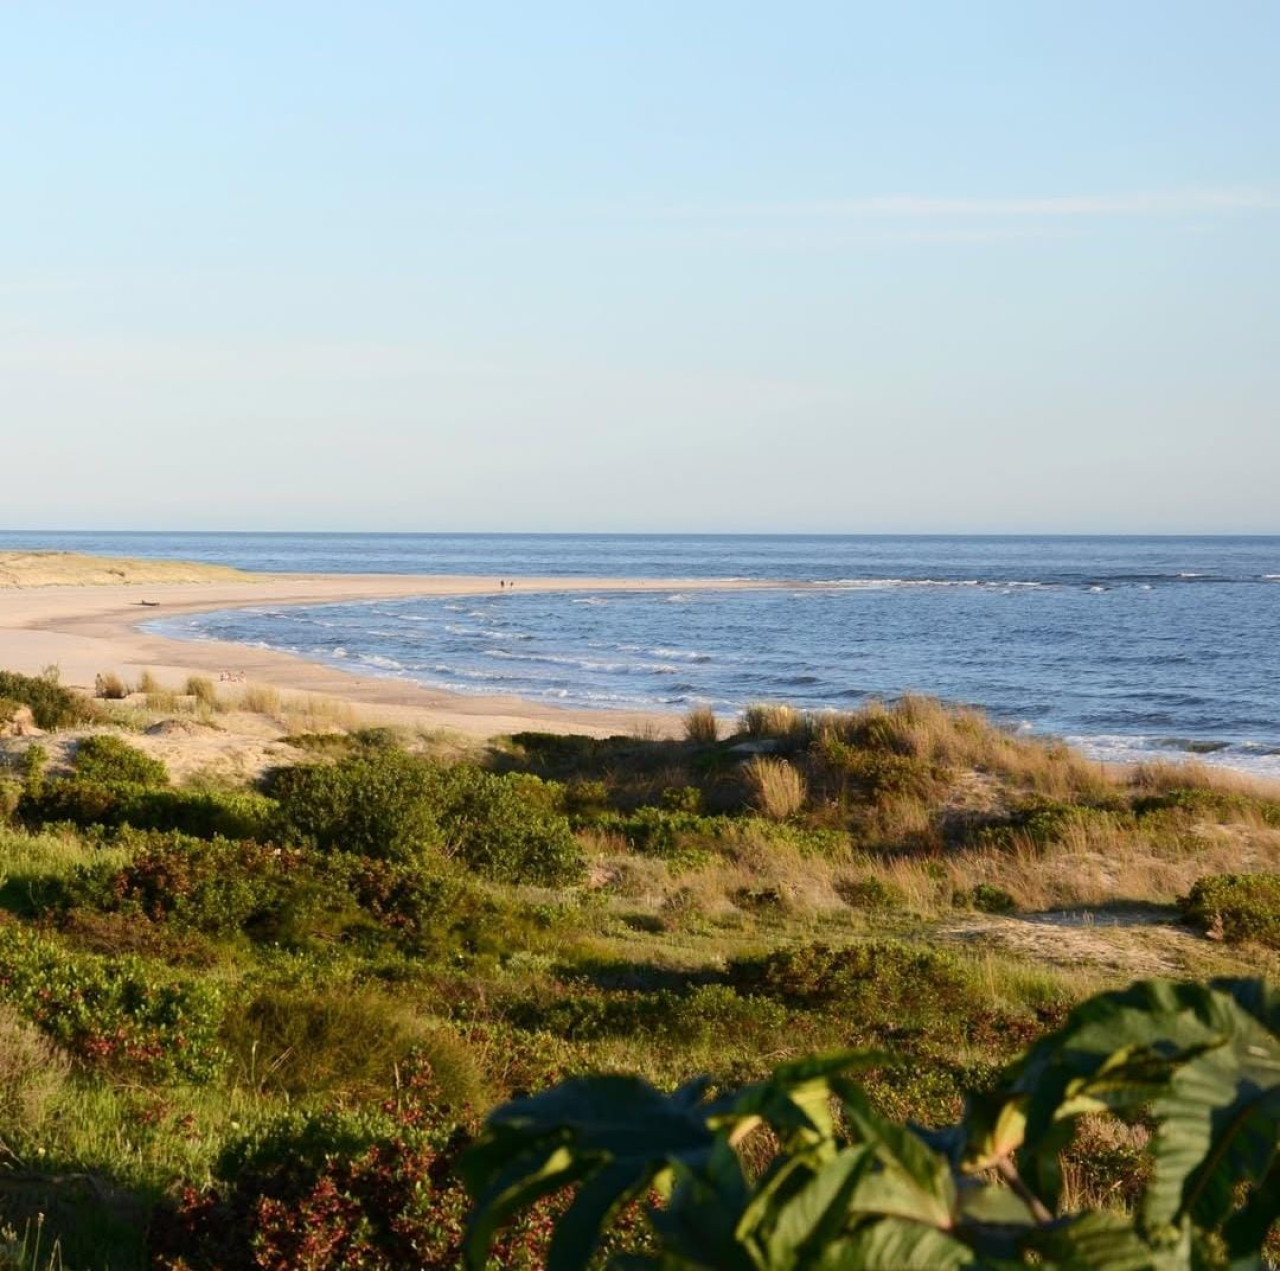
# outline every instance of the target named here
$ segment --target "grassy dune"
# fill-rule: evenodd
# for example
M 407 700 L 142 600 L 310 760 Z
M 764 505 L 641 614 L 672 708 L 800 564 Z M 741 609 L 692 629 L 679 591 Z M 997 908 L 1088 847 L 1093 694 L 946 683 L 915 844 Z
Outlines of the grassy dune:
M 176 561 L 120 558 L 56 551 L 0 551 L 0 588 L 23 588 L 61 586 L 120 585 L 135 586 L 148 584 L 253 581 L 254 575 L 228 566 Z
M 684 740 L 517 735 L 445 762 L 430 739 L 311 711 L 312 732 L 280 726 L 272 769 L 254 782 L 172 777 L 147 735 L 119 729 L 120 702 L 66 704 L 75 745 L 10 738 L 0 788 L 0 1019 L 0 1087 L 12 1173 L 0 1176 L 0 1216 L 19 1233 L 40 1212 L 69 1269 L 327 1267 L 454 1266 L 466 1201 L 451 1168 L 461 1144 L 493 1103 L 582 1071 L 630 1071 L 668 1088 L 700 1071 L 727 1085 L 755 1079 L 786 1058 L 843 1046 L 891 1047 L 908 1062 L 865 1083 L 878 1110 L 933 1125 L 954 1119 L 964 1098 L 1087 994 L 1146 975 L 1274 974 L 1279 954 L 1280 800 L 1273 791 L 1196 767 L 1105 770 L 1062 746 L 1008 735 L 976 713 L 911 699 L 835 717 L 759 707 L 740 720 L 692 719 Z M 1090 1127 L 1067 1161 L 1067 1185 L 1081 1202 L 1125 1205 L 1145 1131 L 1140 1120 L 1125 1130 Z M 542 1266 L 546 1224 L 532 1218 L 503 1236 L 495 1266 Z M 279 701 L 220 701 L 218 687 L 196 684 L 172 703 L 178 720 L 231 708 L 280 715 Z

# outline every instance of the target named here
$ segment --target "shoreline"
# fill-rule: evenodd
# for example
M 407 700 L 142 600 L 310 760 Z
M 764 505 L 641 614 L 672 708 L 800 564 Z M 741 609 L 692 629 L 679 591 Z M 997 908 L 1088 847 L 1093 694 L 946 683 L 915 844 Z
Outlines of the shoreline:
M 392 678 L 355 674 L 296 654 L 222 641 L 186 641 L 141 630 L 143 623 L 181 615 L 266 604 L 276 606 L 333 604 L 417 596 L 441 597 L 500 594 L 499 579 L 484 576 L 362 574 L 262 574 L 245 581 L 180 583 L 59 585 L 0 589 L 0 667 L 31 674 L 57 664 L 63 683 L 91 694 L 97 674 L 114 673 L 130 680 L 147 670 L 163 682 L 177 684 L 196 674 L 216 679 L 223 670 L 286 692 L 338 700 L 378 720 L 457 733 L 475 741 L 523 730 L 606 736 L 640 728 L 669 733 L 678 731 L 681 714 L 661 711 L 629 711 L 555 706 L 508 695 L 464 694 Z M 644 579 L 547 577 L 518 579 L 516 589 L 523 593 L 588 591 L 641 592 L 790 589 L 807 584 L 733 579 Z

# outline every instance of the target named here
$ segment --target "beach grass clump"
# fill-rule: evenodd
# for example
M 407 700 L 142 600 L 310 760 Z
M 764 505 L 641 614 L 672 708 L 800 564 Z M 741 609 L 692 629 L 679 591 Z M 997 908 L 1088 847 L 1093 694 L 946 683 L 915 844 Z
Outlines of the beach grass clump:
M 11 1006 L 0 1006 L 0 1124 L 4 1124 L 6 1136 L 16 1136 L 21 1140 L 39 1129 L 66 1083 L 70 1072 L 70 1056 Z
M 193 675 L 187 678 L 185 686 L 186 695 L 192 697 L 198 705 L 213 711 L 219 710 L 222 705 L 218 696 L 217 690 L 212 680 L 207 677 Z
M 805 716 L 790 705 L 775 703 L 762 703 L 748 706 L 742 715 L 741 730 L 751 737 L 773 739 L 788 738 L 805 726 Z
M 251 684 L 244 689 L 240 699 L 240 708 L 247 712 L 275 718 L 281 713 L 281 698 L 279 692 L 273 686 L 261 684 Z
M 89 702 L 83 697 L 59 683 L 55 668 L 48 668 L 47 672 L 39 676 L 27 676 L 14 672 L 0 671 L 0 698 L 16 702 L 30 709 L 33 721 L 38 728 L 49 731 L 74 727 L 90 720 L 93 713 Z
M 138 691 L 147 695 L 166 692 L 168 691 L 155 674 L 150 669 L 144 669 L 139 678 Z
M 799 770 L 785 759 L 756 755 L 744 766 L 743 773 L 751 792 L 752 805 L 764 816 L 780 821 L 793 817 L 803 808 L 807 793 L 806 781 Z
M 123 679 L 115 672 L 98 673 L 95 679 L 95 696 L 101 699 L 110 700 L 121 700 L 130 695 L 130 689 Z
M 699 705 L 692 708 L 686 715 L 684 721 L 684 731 L 686 739 L 696 744 L 714 744 L 719 738 L 719 725 L 713 709 L 706 705 Z
M 398 1067 L 406 1062 L 429 1030 L 405 1006 L 371 990 L 354 991 L 347 985 L 326 988 L 265 987 L 243 1008 L 229 1014 L 221 1038 L 233 1060 L 238 1080 L 251 1089 L 277 1092 L 295 1096 L 326 1092 L 388 1096 L 394 1092 Z
M 1211 937 L 1231 944 L 1253 942 L 1274 949 L 1280 949 L 1280 873 L 1210 875 L 1198 879 L 1181 905 L 1184 919 Z

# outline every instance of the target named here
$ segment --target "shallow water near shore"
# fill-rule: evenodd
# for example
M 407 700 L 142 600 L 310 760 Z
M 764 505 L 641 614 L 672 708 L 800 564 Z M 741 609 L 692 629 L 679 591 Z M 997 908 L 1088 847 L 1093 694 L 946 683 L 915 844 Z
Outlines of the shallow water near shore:
M 579 707 L 682 710 L 699 701 L 730 712 L 751 701 L 784 700 L 806 708 L 849 708 L 870 697 L 917 691 L 981 706 L 1006 725 L 1067 736 L 1098 759 L 1194 757 L 1262 774 L 1280 775 L 1280 538 L 982 538 L 964 537 L 0 534 L 0 547 L 51 547 L 139 556 L 180 557 L 272 571 L 490 574 L 518 580 L 513 590 L 482 597 L 413 599 L 297 608 L 267 606 L 163 620 L 150 629 L 179 638 L 228 640 L 281 649 L 368 675 L 388 675 L 464 692 L 503 693 Z M 738 592 L 521 594 L 518 579 L 538 575 L 741 578 L 809 584 L 806 588 Z

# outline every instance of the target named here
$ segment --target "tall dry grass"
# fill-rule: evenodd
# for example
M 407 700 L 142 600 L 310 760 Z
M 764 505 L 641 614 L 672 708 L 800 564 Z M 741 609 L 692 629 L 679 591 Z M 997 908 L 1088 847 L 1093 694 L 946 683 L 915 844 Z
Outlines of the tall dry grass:
M 686 739 L 694 743 L 709 744 L 718 741 L 719 727 L 715 713 L 709 706 L 701 705 L 693 708 L 685 715 L 684 730 Z
M 212 680 L 206 677 L 192 675 L 188 677 L 185 687 L 186 694 L 195 699 L 197 705 L 217 711 L 222 705 L 218 696 L 217 690 Z
M 757 756 L 744 766 L 743 773 L 751 793 L 751 803 L 762 815 L 781 821 L 792 817 L 802 809 L 807 795 L 807 785 L 803 776 L 792 764 L 783 759 L 761 756 Z
M 806 726 L 807 717 L 790 705 L 774 703 L 750 704 L 742 714 L 741 730 L 753 738 L 769 738 L 773 739 L 789 737 Z
M 120 700 L 128 696 L 130 691 L 123 679 L 115 672 L 98 673 L 95 679 L 95 697 L 106 700 Z

